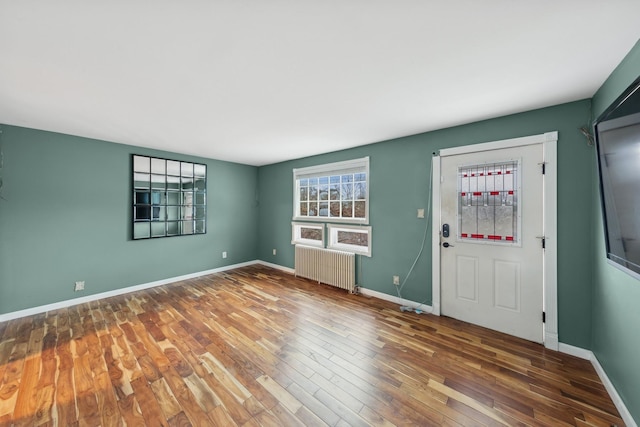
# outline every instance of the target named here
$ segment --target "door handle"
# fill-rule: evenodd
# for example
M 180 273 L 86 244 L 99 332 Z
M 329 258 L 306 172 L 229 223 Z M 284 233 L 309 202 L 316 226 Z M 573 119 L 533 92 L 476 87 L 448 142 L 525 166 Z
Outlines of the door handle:
M 445 242 L 442 245 L 444 248 L 453 247 L 455 246 L 448 243 L 449 242 Z

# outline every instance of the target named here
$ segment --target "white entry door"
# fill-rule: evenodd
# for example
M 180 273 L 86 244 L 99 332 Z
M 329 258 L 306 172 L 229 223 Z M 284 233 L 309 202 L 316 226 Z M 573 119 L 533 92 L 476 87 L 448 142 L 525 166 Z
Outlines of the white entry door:
M 441 182 L 440 186 L 441 232 L 440 258 L 441 262 L 441 312 L 445 315 L 536 342 L 543 342 L 543 240 L 543 143 L 524 146 L 441 157 Z

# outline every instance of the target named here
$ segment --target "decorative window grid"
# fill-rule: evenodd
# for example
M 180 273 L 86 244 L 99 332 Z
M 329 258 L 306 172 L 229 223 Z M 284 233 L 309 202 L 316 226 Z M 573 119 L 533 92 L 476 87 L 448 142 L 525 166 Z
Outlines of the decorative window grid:
M 518 229 L 519 169 L 520 161 L 508 161 L 504 162 L 458 167 L 458 240 L 508 244 L 520 244 Z
M 368 199 L 369 157 L 358 159 L 293 170 L 294 178 L 294 210 L 293 219 L 299 221 L 348 222 L 362 224 L 367 224 L 369 207 Z
M 371 256 L 371 226 L 366 226 L 369 222 L 369 157 L 365 157 L 346 161 L 319 165 L 293 170 L 294 194 L 292 232 L 292 244 L 303 244 L 336 249 Z M 325 239 L 325 223 L 327 231 Z
M 202 234 L 206 233 L 206 165 L 138 155 L 132 155 L 133 192 L 133 240 L 183 235 Z

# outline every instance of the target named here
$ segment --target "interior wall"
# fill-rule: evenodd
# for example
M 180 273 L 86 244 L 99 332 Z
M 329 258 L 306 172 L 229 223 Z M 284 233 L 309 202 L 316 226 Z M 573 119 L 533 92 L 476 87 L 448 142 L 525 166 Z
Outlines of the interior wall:
M 598 181 L 594 178 L 591 191 L 595 194 L 593 208 L 595 249 L 593 255 L 594 274 L 593 347 L 593 351 L 636 421 L 640 419 L 640 370 L 638 370 L 638 356 L 640 352 L 640 341 L 637 334 L 640 329 L 640 281 L 607 264 L 602 215 L 600 202 Z M 594 117 L 600 115 L 640 74 L 640 40 L 599 90 L 593 98 Z M 596 165 L 594 161 L 593 167 L 595 176 Z
M 257 168 L 248 166 L 18 127 L 1 125 L 0 143 L 4 159 L 0 205 L 0 314 L 215 268 L 256 259 L 257 231 L 256 188 Z M 133 153 L 207 164 L 207 234 L 132 241 L 131 236 L 132 218 L 131 157 Z M 73 292 L 74 282 L 84 279 L 87 289 L 83 292 Z M 222 251 L 227 251 L 229 257 L 222 260 Z
M 398 275 L 404 280 L 420 248 L 426 226 L 431 223 L 431 215 L 426 219 L 417 219 L 417 209 L 428 207 L 432 153 L 444 148 L 559 131 L 558 152 L 558 278 L 559 338 L 561 342 L 584 348 L 591 348 L 591 269 L 584 261 L 592 258 L 592 188 L 594 153 L 578 130 L 590 120 L 590 101 L 586 100 L 398 139 L 322 155 L 260 167 L 258 171 L 259 205 L 259 259 L 292 268 L 294 264 L 294 249 L 290 242 L 293 210 L 293 169 L 319 164 L 370 156 L 370 222 L 372 226 L 372 258 L 359 256 L 357 282 L 363 287 L 391 295 L 397 294 L 391 276 Z M 402 293 L 403 298 L 431 305 L 431 232 L 429 228 L 424 250 Z

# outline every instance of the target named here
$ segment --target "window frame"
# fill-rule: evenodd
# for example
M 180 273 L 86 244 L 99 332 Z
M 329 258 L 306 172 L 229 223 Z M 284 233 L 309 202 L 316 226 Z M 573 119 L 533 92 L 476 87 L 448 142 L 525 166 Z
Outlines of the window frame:
M 313 246 L 323 248 L 325 247 L 326 237 L 325 228 L 325 224 L 314 223 L 310 223 L 292 222 L 292 237 L 291 244 L 295 245 L 298 244 L 309 246 Z M 321 230 L 322 235 L 322 239 L 320 241 L 311 239 L 306 239 L 301 236 L 301 228 L 306 228 L 317 229 Z
M 327 248 L 351 252 L 369 257 L 371 257 L 372 239 L 372 226 L 360 226 L 341 224 L 327 224 Z M 368 237 L 367 241 L 368 245 L 367 247 L 356 245 L 341 243 L 337 242 L 337 236 L 339 231 L 344 231 L 359 232 L 367 235 Z
M 329 223 L 362 224 L 366 225 L 369 224 L 369 207 L 370 203 L 369 190 L 370 183 L 369 160 L 369 156 L 361 158 L 313 166 L 309 167 L 293 169 L 293 215 L 292 219 L 294 222 L 303 221 Z M 355 174 L 356 173 L 365 173 L 365 208 L 364 217 L 357 218 L 324 216 L 304 216 L 300 215 L 300 194 L 299 183 L 300 179 L 327 177 L 341 175 Z M 330 202 L 329 198 L 326 202 Z

